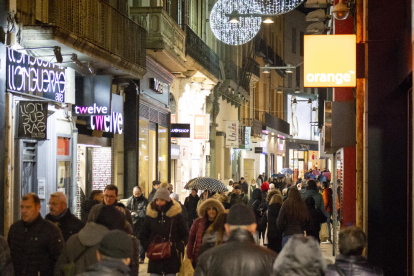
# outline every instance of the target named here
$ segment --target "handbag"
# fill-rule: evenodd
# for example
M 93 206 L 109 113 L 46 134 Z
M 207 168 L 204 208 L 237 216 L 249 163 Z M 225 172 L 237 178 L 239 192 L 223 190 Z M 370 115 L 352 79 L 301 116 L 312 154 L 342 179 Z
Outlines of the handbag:
M 188 258 L 186 252 L 186 248 L 184 252 L 184 256 L 185 257 L 181 256 L 181 265 L 180 270 L 177 276 L 193 276 L 194 274 L 194 269 L 191 262 Z
M 167 259 L 171 258 L 171 236 L 173 220 L 172 218 L 171 223 L 169 235 L 169 240 L 165 242 L 163 242 L 163 238 L 159 235 L 155 236 L 147 251 L 147 256 L 149 260 L 160 260 Z M 161 242 L 156 243 L 158 242 L 157 241 L 161 240 Z
M 68 256 L 68 261 L 67 263 L 63 265 L 62 270 L 61 268 L 62 275 L 67 276 L 75 276 L 76 274 L 76 262 L 92 247 L 86 247 L 74 260 L 70 260 Z

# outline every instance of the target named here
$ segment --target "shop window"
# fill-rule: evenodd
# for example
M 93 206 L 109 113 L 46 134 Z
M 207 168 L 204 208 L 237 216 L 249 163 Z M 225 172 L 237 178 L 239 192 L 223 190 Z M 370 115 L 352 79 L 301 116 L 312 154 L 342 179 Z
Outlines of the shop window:
M 57 155 L 70 156 L 70 138 L 64 137 L 58 137 L 57 142 Z
M 159 179 L 161 183 L 166 182 L 168 182 L 168 153 L 169 155 L 168 148 L 168 129 L 164 127 L 160 126 L 158 128 L 158 173 Z
M 57 186 L 57 190 L 69 195 L 70 191 L 69 189 L 71 180 L 71 162 L 69 161 L 58 161 L 57 176 L 58 181 Z
M 139 120 L 139 185 L 142 191 L 148 196 L 149 192 L 149 187 L 148 183 L 149 177 L 149 139 L 148 135 L 149 123 L 143 120 Z

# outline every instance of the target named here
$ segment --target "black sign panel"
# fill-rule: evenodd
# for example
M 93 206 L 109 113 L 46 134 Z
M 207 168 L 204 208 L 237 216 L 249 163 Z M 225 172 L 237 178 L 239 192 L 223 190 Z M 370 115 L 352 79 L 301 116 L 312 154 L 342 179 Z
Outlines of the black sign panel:
M 189 138 L 191 137 L 190 124 L 171 124 L 171 128 L 170 130 L 172 139 L 173 138 Z
M 18 105 L 17 115 L 18 117 L 17 138 L 27 138 L 41 140 L 47 140 L 47 115 L 48 103 L 43 101 L 43 102 L 24 101 L 20 101 Z
M 255 153 L 263 153 L 263 147 L 255 147 Z

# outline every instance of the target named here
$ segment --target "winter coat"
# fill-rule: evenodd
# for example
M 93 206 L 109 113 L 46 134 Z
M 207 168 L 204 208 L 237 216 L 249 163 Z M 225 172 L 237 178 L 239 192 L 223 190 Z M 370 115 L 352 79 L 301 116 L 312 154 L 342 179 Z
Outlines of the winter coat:
M 243 184 L 239 184 L 242 188 L 242 192 L 246 194 L 247 196 L 248 194 L 249 186 L 247 182 L 245 180 Z
M 156 236 L 162 237 L 165 242 L 169 240 L 170 227 L 171 229 L 171 237 L 170 242 L 172 243 L 171 250 L 171 258 L 162 260 L 149 260 L 148 269 L 148 273 L 162 274 L 177 273 L 180 271 L 181 261 L 180 255 L 184 252 L 184 248 L 188 240 L 188 226 L 181 213 L 181 207 L 179 203 L 173 200 L 172 200 L 165 205 L 163 210 L 161 211 L 152 208 L 150 203 L 147 208 L 147 216 L 140 235 L 140 240 L 145 251 L 148 251 L 148 247 L 153 241 Z
M 0 237 L 0 276 L 9 276 L 14 275 L 14 271 L 9 248 L 6 240 L 1 236 Z
M 383 271 L 378 267 L 369 264 L 367 259 L 362 256 L 349 256 L 349 257 L 342 255 L 338 255 L 336 258 L 335 263 L 343 273 L 343 275 L 350 276 L 380 276 L 384 275 Z M 329 265 L 325 276 L 342 276 L 337 271 L 334 264 Z
M 40 273 L 41 276 L 52 276 L 56 262 L 63 248 L 64 242 L 61 232 L 58 227 L 49 221 L 43 219 L 40 213 L 35 220 L 29 223 L 26 223 L 22 220 L 15 222 L 10 228 L 8 236 L 8 242 L 16 276 L 25 275 L 37 275 Z
M 81 208 L 81 221 L 86 224 L 87 220 L 88 222 L 88 218 L 91 208 L 92 210 L 92 207 L 101 203 L 97 200 L 91 199 L 87 199 L 82 203 Z
M 85 271 L 90 266 L 97 263 L 96 251 L 99 247 L 99 244 L 102 239 L 109 231 L 105 226 L 98 224 L 94 222 L 88 222 L 82 230 L 78 233 L 71 236 L 67 242 L 59 258 L 55 268 L 55 276 L 63 275 L 61 271 L 64 265 L 75 259 L 87 248 L 90 248 L 76 261 L 75 266 L 76 274 L 79 274 Z
M 326 222 L 326 218 L 322 212 L 314 206 L 307 205 L 309 217 L 309 219 L 305 227 L 307 237 L 308 236 L 313 236 L 319 243 L 320 241 L 319 233 L 321 228 L 321 223 L 322 223 Z
M 148 196 L 148 201 L 151 202 L 153 201 L 153 198 L 157 190 L 158 189 L 153 188 L 151 192 Z
M 216 242 L 218 238 L 218 232 L 214 232 L 206 234 L 203 237 L 202 246 L 200 247 L 199 256 L 200 256 L 206 251 L 216 246 Z M 224 231 L 222 242 L 222 243 L 226 243 L 228 241 L 229 237 Z
M 278 229 L 283 232 L 283 236 L 288 236 L 297 234 L 301 234 L 305 231 L 306 221 L 303 220 L 303 221 L 296 218 L 290 217 L 287 215 L 287 211 L 286 204 L 284 204 L 280 210 L 277 220 L 276 224 Z
M 267 212 L 263 216 L 260 222 L 259 226 L 263 233 L 268 228 L 267 235 L 268 239 L 268 243 L 267 247 L 277 253 L 281 251 L 282 247 L 282 243 L 283 231 L 279 230 L 276 224 L 279 213 L 282 206 L 283 205 L 276 203 L 269 205 Z
M 242 195 L 238 195 L 234 193 L 233 193 L 229 196 L 230 200 L 230 206 L 233 206 L 234 204 L 241 203 L 247 204 L 248 202 L 248 197 L 243 193 L 240 194 Z
M 308 190 L 307 188 L 307 190 L 300 194 L 303 201 L 305 201 L 307 197 L 313 197 L 315 201 L 316 207 L 323 212 L 326 217 L 330 217 L 330 214 L 326 211 L 323 198 L 321 194 L 314 190 Z
M 121 261 L 123 260 L 112 260 L 104 259 L 99 262 L 95 264 L 88 268 L 86 272 L 78 275 L 83 276 L 125 276 L 123 275 L 129 276 L 130 274 L 130 268 Z
M 259 189 L 255 189 L 252 194 L 252 196 L 248 204 L 252 209 L 255 215 L 256 219 L 256 222 L 258 225 L 262 216 L 260 208 L 262 196 L 262 191 Z
M 184 204 L 185 208 L 186 207 L 188 214 L 188 223 L 190 229 L 191 227 L 191 226 L 196 218 L 198 217 L 197 210 L 197 206 L 200 199 L 198 195 L 194 196 L 190 195 L 185 199 Z
M 88 222 L 92 222 L 91 221 L 95 222 L 97 218 L 102 207 L 106 205 L 104 201 L 102 203 L 97 205 L 93 206 L 89 214 L 88 218 Z M 125 216 L 126 220 L 131 224 L 132 227 L 133 223 L 131 213 L 126 207 L 125 212 Z M 116 205 L 118 202 L 116 200 L 115 203 L 111 206 L 116 206 Z
M 134 236 L 138 237 L 145 219 L 146 215 L 146 209 L 149 202 L 148 201 L 142 194 L 140 197 L 136 198 L 132 196 L 127 200 L 126 207 L 131 213 L 134 231 Z M 136 213 L 133 216 L 132 213 Z
M 223 205 L 217 199 L 210 198 L 203 202 L 200 206 L 198 213 L 199 217 L 194 222 L 190 230 L 187 246 L 187 254 L 188 258 L 192 260 L 194 264 L 196 263 L 198 258 L 201 245 L 202 245 L 203 235 L 205 231 L 207 221 L 206 212 L 209 206 L 213 206 L 217 211 L 217 216 L 225 211 Z
M 253 275 L 258 276 L 263 276 L 272 275 L 272 267 L 277 255 L 276 253 L 261 246 L 255 244 L 252 234 L 246 230 L 242 229 L 236 229 L 231 232 L 228 242 L 214 248 L 210 249 L 200 256 L 197 267 L 193 276 L 222 275 L 226 275 L 249 276 Z
M 70 236 L 77 233 L 83 228 L 85 224 L 74 215 L 71 213 L 69 209 L 66 209 L 66 213 L 60 218 L 57 218 L 53 217 L 50 213 L 44 218 L 54 223 L 57 227 L 58 226 L 62 233 L 65 243 L 69 238 Z
M 325 210 L 330 214 L 332 214 L 333 210 L 333 192 L 331 188 L 326 188 L 325 190 L 324 188 L 323 194 L 322 194 L 324 202 Z

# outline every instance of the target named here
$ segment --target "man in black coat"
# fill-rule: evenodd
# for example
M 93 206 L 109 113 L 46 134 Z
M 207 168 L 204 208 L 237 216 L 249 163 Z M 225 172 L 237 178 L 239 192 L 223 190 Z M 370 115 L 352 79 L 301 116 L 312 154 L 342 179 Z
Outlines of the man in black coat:
M 127 201 L 126 207 L 128 208 L 131 213 L 133 224 L 134 233 L 135 237 L 139 238 L 140 233 L 145 220 L 148 201 L 143 195 L 140 187 L 136 186 L 133 190 L 133 194 Z M 145 252 L 143 246 L 140 246 L 140 251 L 139 262 L 142 264 L 145 258 Z
M 186 199 L 185 198 L 184 205 L 187 210 L 188 216 L 188 224 L 190 230 L 195 219 L 198 218 L 197 207 L 198 203 L 200 199 L 197 193 L 197 189 L 193 189 L 192 188 L 191 193 Z
M 50 195 L 49 204 L 49 214 L 44 218 L 52 222 L 57 226 L 58 226 L 62 233 L 65 243 L 69 238 L 70 236 L 78 232 L 84 227 L 84 223 L 75 216 L 70 211 L 67 207 L 67 197 L 61 192 L 55 192 Z
M 248 184 L 245 180 L 244 177 L 241 177 L 240 183 L 239 186 L 240 184 L 242 188 L 242 192 L 246 195 L 248 195 L 248 192 L 249 188 Z
M 229 239 L 226 243 L 211 249 L 202 254 L 198 259 L 198 264 L 193 276 L 216 275 L 236 275 L 240 276 L 261 275 L 272 275 L 274 271 L 272 267 L 277 255 L 276 253 L 259 245 L 255 244 L 253 236 L 257 226 L 255 217 L 252 211 L 247 205 L 239 203 L 232 206 L 227 217 L 225 228 L 228 235 L 230 235 Z
M 22 219 L 14 223 L 10 228 L 8 236 L 8 243 L 10 248 L 12 260 L 16 276 L 32 275 L 53 276 L 54 268 L 57 260 L 62 250 L 64 241 L 61 232 L 58 227 L 49 221 L 43 219 L 40 213 L 41 206 L 39 197 L 33 193 L 29 193 L 22 197 L 20 205 Z
M 81 205 L 81 221 L 85 224 L 88 220 L 89 213 L 93 206 L 102 203 L 103 199 L 103 191 L 101 190 L 93 190 L 90 195 L 88 199 L 84 200 Z
M 151 192 L 148 196 L 148 201 L 151 202 L 153 201 L 153 198 L 156 192 L 160 186 L 161 182 L 157 180 L 155 180 L 152 182 L 153 188 Z

